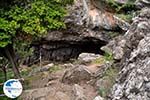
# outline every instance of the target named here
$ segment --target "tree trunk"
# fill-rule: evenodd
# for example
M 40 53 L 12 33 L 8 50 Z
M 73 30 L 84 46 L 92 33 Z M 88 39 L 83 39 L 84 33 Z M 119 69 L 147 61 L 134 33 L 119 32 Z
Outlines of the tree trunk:
M 6 66 L 2 66 L 2 70 L 4 74 L 5 82 L 7 79 L 7 72 L 6 68 L 7 64 Z
M 15 59 L 15 55 L 14 50 L 12 46 L 13 45 L 9 46 L 11 45 L 7 46 L 4 50 L 7 57 L 10 62 L 11 62 L 13 71 L 16 78 L 21 78 L 19 70 L 17 66 L 17 63 Z

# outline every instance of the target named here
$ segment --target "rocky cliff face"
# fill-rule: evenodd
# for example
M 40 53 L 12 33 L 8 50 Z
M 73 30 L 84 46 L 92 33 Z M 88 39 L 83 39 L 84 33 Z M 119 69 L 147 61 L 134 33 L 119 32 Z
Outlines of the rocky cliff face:
M 135 4 L 139 9 L 145 7 L 150 7 L 150 1 L 148 0 L 136 0 Z
M 97 7 L 94 5 L 96 2 L 97 6 L 100 6 L 102 2 L 103 1 L 99 1 L 95 0 L 94 3 L 90 0 L 75 0 L 74 4 L 70 6 L 68 6 L 68 14 L 65 19 L 65 22 L 67 27 L 65 30 L 48 32 L 50 33 L 47 36 L 42 38 L 41 40 L 34 43 L 33 44 L 33 45 L 35 49 L 34 57 L 30 57 L 27 61 L 26 63 L 34 62 L 31 60 L 33 59 L 37 59 L 41 56 L 43 60 L 63 61 L 69 60 L 69 59 L 73 58 L 77 58 L 80 53 L 85 52 L 95 53 L 102 54 L 104 53 L 100 48 L 108 43 L 110 37 L 108 36 L 107 31 L 126 31 L 129 27 L 130 25 L 126 22 L 122 20 L 110 13 Z
M 112 92 L 112 96 L 111 100 L 149 100 L 150 98 L 150 93 L 149 95 L 150 89 L 150 9 L 148 8 L 143 8 L 139 16 L 135 17 L 133 22 L 130 28 L 126 33 L 124 37 L 125 43 L 125 44 L 122 50 L 124 50 L 124 55 L 122 59 L 122 63 L 123 67 L 121 71 L 120 70 L 119 78 L 118 78 L 116 83 L 113 87 Z

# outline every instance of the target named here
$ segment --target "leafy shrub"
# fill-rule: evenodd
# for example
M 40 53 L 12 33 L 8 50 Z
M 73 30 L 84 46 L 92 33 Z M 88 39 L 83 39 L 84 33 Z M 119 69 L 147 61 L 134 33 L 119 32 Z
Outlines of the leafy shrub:
M 47 34 L 49 30 L 56 30 L 65 28 L 65 23 L 64 25 L 63 19 L 67 12 L 66 13 L 65 6 L 67 4 L 73 2 L 73 0 L 64 0 L 64 2 L 61 0 L 15 0 L 11 1 L 0 1 L 0 3 L 5 3 L 0 9 L 0 48 L 4 48 L 5 47 L 9 44 L 14 44 L 14 48 L 19 52 L 19 55 L 26 56 L 30 54 L 31 53 L 28 54 L 29 51 L 27 49 L 32 41 Z
M 122 19 L 128 22 L 131 22 L 133 17 L 133 14 L 117 14 L 115 15 Z
M 62 19 L 66 13 L 66 12 L 63 6 L 57 1 L 57 2 L 54 0 L 34 0 L 34 1 L 27 4 L 25 5 L 27 6 L 14 5 L 9 8 L 11 9 L 1 9 L 0 18 L 0 30 L 2 31 L 0 35 L 0 36 L 4 38 L 4 40 L 12 38 L 12 36 L 16 36 L 18 34 L 16 33 L 23 35 L 21 36 L 26 36 L 24 35 L 29 34 L 35 36 L 41 36 L 46 33 L 48 32 L 46 31 L 53 29 L 57 29 L 64 28 L 65 26 Z M 2 44 L 1 42 L 0 44 Z M 6 35 L 3 35 L 4 34 Z
M 106 1 L 111 7 L 115 8 L 116 12 L 119 12 L 123 9 L 127 9 L 129 11 L 130 9 L 130 11 L 134 9 L 135 7 L 134 2 L 136 1 L 134 0 L 129 0 L 124 4 L 119 4 L 115 2 L 117 1 L 113 0 L 106 0 Z
M 106 61 L 113 61 L 113 54 L 110 52 L 105 52 L 104 57 Z

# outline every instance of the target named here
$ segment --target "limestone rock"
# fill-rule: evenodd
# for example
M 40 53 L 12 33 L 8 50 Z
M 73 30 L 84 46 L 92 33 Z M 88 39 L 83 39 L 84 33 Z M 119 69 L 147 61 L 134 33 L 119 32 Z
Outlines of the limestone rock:
M 96 100 L 103 100 L 105 99 L 100 96 L 97 96 L 93 99 Z
M 76 83 L 73 87 L 73 91 L 74 97 L 73 95 L 73 100 L 87 100 L 85 94 L 84 96 L 83 88 L 77 84 Z
M 118 17 L 114 15 L 115 16 L 113 16 L 116 23 L 122 30 L 127 31 L 129 29 L 130 25 L 129 23 L 125 21 L 120 18 L 118 18 Z
M 49 93 L 54 94 L 55 92 L 56 91 L 52 88 L 37 88 L 39 89 L 26 90 L 24 91 L 22 97 L 21 95 L 21 100 L 32 100 L 36 99 L 40 100 L 44 99 L 42 100 L 47 100 L 44 98 L 48 95 L 46 94 Z
M 70 97 L 65 94 L 66 93 L 61 92 L 57 92 L 55 98 L 58 98 L 55 100 L 70 100 Z
M 62 79 L 62 82 L 65 83 L 71 84 L 75 83 L 79 83 L 79 82 L 87 80 L 85 81 L 87 81 L 91 79 L 92 73 L 85 67 L 87 66 L 81 65 L 77 66 L 76 66 L 66 71 Z
M 125 40 L 124 36 L 120 36 L 116 37 L 112 40 L 105 46 L 101 48 L 103 50 L 107 52 L 108 52 L 112 53 L 115 60 L 121 60 L 123 58 L 124 54 L 124 50 L 126 43 L 126 38 Z
M 126 32 L 125 36 L 126 42 L 127 40 L 126 45 L 124 49 L 125 50 L 125 54 L 123 58 L 122 64 L 123 68 L 120 72 L 119 79 L 118 77 L 117 82 L 113 87 L 112 92 L 112 96 L 111 100 L 148 100 L 150 99 L 149 94 L 150 68 L 150 26 L 150 10 L 149 8 L 145 8 L 141 11 L 140 15 L 135 18 L 129 30 Z
M 46 65 L 42 67 L 41 67 L 40 71 L 49 71 L 50 68 L 54 66 L 54 65 L 55 64 L 51 63 Z
M 83 62 L 88 63 L 94 60 L 102 57 L 102 56 L 98 54 L 86 53 L 81 53 L 78 58 L 78 60 L 82 61 Z
M 120 47 L 116 47 L 113 53 L 114 55 L 114 59 L 116 60 L 120 60 L 123 56 L 124 55 L 123 48 Z
M 122 25 L 125 24 L 126 24 L 126 22 L 114 17 L 113 14 L 110 13 L 106 11 L 102 11 L 107 8 L 104 6 L 107 5 L 105 1 L 104 0 L 98 1 L 100 0 L 94 0 L 93 3 L 88 0 L 76 0 L 75 5 L 74 3 L 73 7 L 69 7 L 71 12 L 69 16 L 67 17 L 66 22 L 69 23 L 74 23 L 76 25 L 81 25 L 79 26 L 85 25 L 93 29 L 95 28 L 109 30 L 114 30 L 118 27 L 119 27 L 123 30 L 125 30 L 129 28 L 128 26 L 129 24 L 125 26 L 127 28 L 122 28 Z M 119 24 L 118 21 L 121 23 L 123 24 Z
M 150 1 L 148 0 L 136 0 L 135 4 L 138 8 L 142 9 L 144 7 L 150 7 Z
M 115 2 L 120 4 L 124 4 L 128 2 L 128 0 L 115 0 Z

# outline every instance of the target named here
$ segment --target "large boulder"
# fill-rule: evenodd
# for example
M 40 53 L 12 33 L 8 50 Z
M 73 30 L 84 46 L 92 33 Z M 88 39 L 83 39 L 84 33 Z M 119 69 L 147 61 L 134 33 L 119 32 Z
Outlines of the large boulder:
M 79 60 L 84 63 L 90 63 L 94 60 L 98 59 L 99 57 L 99 59 L 103 57 L 102 56 L 98 54 L 86 53 L 81 53 L 78 58 L 78 60 Z
M 145 8 L 141 11 L 140 15 L 135 18 L 129 30 L 130 31 L 127 31 L 124 37 L 126 41 L 125 47 L 124 48 L 124 52 L 125 50 L 124 56 L 122 60 L 122 70 L 121 70 L 118 78 L 116 83 L 113 87 L 112 91 L 111 100 L 149 100 L 150 98 L 149 90 L 150 74 L 150 10 L 149 8 Z
M 82 81 L 88 81 L 92 78 L 93 74 L 91 71 L 89 71 L 87 67 L 83 65 L 78 65 L 80 66 L 76 66 L 70 69 L 65 72 L 62 78 L 62 82 L 65 83 L 70 84 L 74 84 L 75 83 L 76 84 L 81 82 Z
M 117 30 L 119 28 L 123 29 L 121 30 L 126 30 L 128 29 L 130 25 L 126 22 L 118 18 L 108 11 L 105 9 L 111 9 L 111 7 L 107 7 L 106 5 L 108 5 L 106 1 L 104 0 L 76 0 L 74 5 L 70 7 L 69 8 L 70 15 L 68 17 L 67 15 L 66 23 L 70 23 L 72 25 L 76 26 L 80 26 L 80 29 L 83 30 L 82 26 L 83 27 L 85 27 L 87 31 L 87 29 L 92 30 L 90 29 L 103 30 L 101 29 L 108 30 Z

